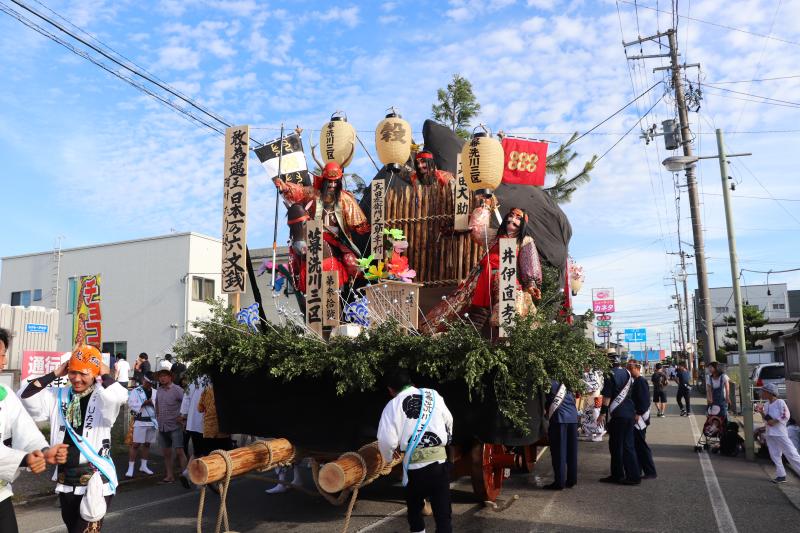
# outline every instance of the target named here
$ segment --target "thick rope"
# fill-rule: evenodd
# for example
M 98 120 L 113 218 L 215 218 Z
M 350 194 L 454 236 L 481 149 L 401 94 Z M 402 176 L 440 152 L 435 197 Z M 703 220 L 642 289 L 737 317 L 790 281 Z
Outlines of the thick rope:
M 226 503 L 227 494 L 229 489 L 233 468 L 233 464 L 228 451 L 218 449 L 211 452 L 209 455 L 214 454 L 220 455 L 225 462 L 226 468 L 224 480 L 218 483 L 220 494 L 220 505 L 215 528 L 215 533 L 220 533 L 224 522 L 225 533 L 233 533 L 230 529 Z M 200 499 L 198 509 L 196 531 L 198 533 L 202 533 L 202 522 L 206 491 L 207 485 L 202 485 L 200 492 Z
M 353 509 L 358 495 L 359 490 L 365 483 L 367 476 L 367 465 L 362 455 L 357 452 L 346 452 L 339 458 L 352 457 L 357 458 L 361 464 L 362 472 L 361 478 L 357 484 L 355 485 L 346 514 L 344 523 L 342 533 L 347 533 L 349 526 Z M 380 474 L 381 468 L 377 469 L 378 473 L 375 477 L 376 479 Z M 383 462 L 382 457 L 381 460 Z

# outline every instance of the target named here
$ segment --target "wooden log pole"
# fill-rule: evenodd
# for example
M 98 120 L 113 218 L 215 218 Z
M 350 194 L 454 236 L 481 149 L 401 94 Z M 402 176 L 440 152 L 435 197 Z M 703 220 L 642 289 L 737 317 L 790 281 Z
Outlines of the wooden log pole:
M 273 468 L 284 462 L 292 460 L 295 454 L 295 448 L 288 440 L 280 438 L 269 441 L 259 441 L 245 447 L 237 448 L 229 452 L 233 467 L 232 476 L 240 475 L 255 469 Z M 226 466 L 224 458 L 218 454 L 211 454 L 207 456 L 192 460 L 189 465 L 189 473 L 191 481 L 199 486 L 225 479 Z
M 355 488 L 362 479 L 368 482 L 383 474 L 387 474 L 391 468 L 402 459 L 397 459 L 388 465 L 383 460 L 376 442 L 360 448 L 356 453 L 362 457 L 367 469 L 366 475 L 363 470 L 362 462 L 352 454 L 347 454 L 334 461 L 327 463 L 320 468 L 318 480 L 319 487 L 324 491 L 330 494 L 334 494 L 349 488 Z

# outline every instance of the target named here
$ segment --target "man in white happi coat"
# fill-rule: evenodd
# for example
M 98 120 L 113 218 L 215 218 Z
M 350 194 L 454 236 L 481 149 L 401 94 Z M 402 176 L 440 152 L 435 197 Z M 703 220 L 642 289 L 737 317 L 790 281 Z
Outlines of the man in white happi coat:
M 408 372 L 398 368 L 387 377 L 387 387 L 393 399 L 384 408 L 378 428 L 378 445 L 384 461 L 389 462 L 401 452 L 405 454 L 403 461 L 403 483 L 406 487 L 407 518 L 412 533 L 425 532 L 425 523 L 423 517 L 424 499 L 430 500 L 438 533 L 452 533 L 450 490 L 449 486 L 452 464 L 448 460 L 445 447 L 452 440 L 453 418 L 442 397 L 433 389 L 419 389 L 412 384 Z
M 111 429 L 118 415 L 121 406 L 127 402 L 129 392 L 116 381 L 105 364 L 98 349 L 92 346 L 81 345 L 75 348 L 70 359 L 49 374 L 31 380 L 21 394 L 23 404 L 36 421 L 50 420 L 50 445 L 69 444 L 66 463 L 58 466 L 53 479 L 57 483 L 55 490 L 59 496 L 62 518 L 69 533 L 82 533 L 88 529 L 97 533 L 102 527 L 102 517 L 91 521 L 85 519 L 81 511 L 82 500 L 87 497 L 89 503 L 104 498 L 107 509 L 116 490 L 118 482 L 116 470 L 111 456 Z M 98 485 L 100 494 L 94 493 L 87 494 L 87 487 L 95 472 L 101 477 L 102 485 Z M 47 388 L 48 384 L 67 374 L 70 383 L 69 387 Z
M 49 448 L 42 434 L 13 391 L 0 383 L 0 533 L 17 533 L 18 529 L 12 501 L 13 494 L 11 484 L 24 468 L 36 474 L 44 472 L 47 464 L 63 463 L 67 456 L 67 448 L 64 444 Z M 5 367 L 10 336 L 7 330 L 0 328 L 0 371 Z
M 129 451 L 129 458 L 128 469 L 124 477 L 133 478 L 137 455 L 141 454 L 141 463 L 139 471 L 151 476 L 154 472 L 148 468 L 150 445 L 156 441 L 158 436 L 158 428 L 156 420 L 155 404 L 157 391 L 152 386 L 155 379 L 152 372 L 143 372 L 142 377 L 142 384 L 131 391 L 128 401 L 131 416 L 134 418 L 132 436 Z
M 584 373 L 583 380 L 586 388 L 582 410 L 580 414 L 580 436 L 581 440 L 599 442 L 603 440 L 603 436 L 606 432 L 604 428 L 598 424 L 598 420 L 602 403 L 601 391 L 603 387 L 603 377 L 602 372 L 586 367 Z

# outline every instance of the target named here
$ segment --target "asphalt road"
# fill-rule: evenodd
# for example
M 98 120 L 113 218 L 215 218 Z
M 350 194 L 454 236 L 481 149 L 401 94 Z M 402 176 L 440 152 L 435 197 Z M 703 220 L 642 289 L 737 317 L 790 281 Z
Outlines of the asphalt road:
M 514 476 L 506 481 L 501 499 L 520 496 L 506 511 L 496 512 L 472 501 L 470 481 L 465 478 L 453 484 L 454 531 L 463 532 L 641 531 L 654 532 L 694 531 L 707 532 L 787 531 L 800 521 L 800 480 L 792 475 L 788 484 L 780 486 L 768 482 L 774 469 L 768 461 L 749 463 L 744 460 L 705 454 L 706 460 L 692 450 L 696 440 L 690 419 L 678 417 L 673 399 L 666 418 L 653 420 L 647 435 L 656 459 L 659 477 L 636 487 L 607 486 L 596 481 L 608 473 L 608 455 L 606 442 L 580 444 L 578 487 L 558 492 L 545 491 L 537 486 L 550 481 L 549 455 L 545 453 L 537 467 L 536 476 Z M 300 533 L 342 530 L 345 507 L 334 507 L 317 496 L 296 492 L 268 496 L 263 490 L 272 486 L 261 473 L 234 480 L 228 501 L 231 529 L 240 532 L 292 531 Z M 114 500 L 102 531 L 109 533 L 175 533 L 195 531 L 199 491 L 186 491 L 179 485 L 159 486 L 147 481 L 124 486 Z M 362 490 L 351 521 L 350 531 L 381 533 L 408 531 L 401 486 L 383 479 Z M 22 533 L 64 531 L 53 498 L 16 508 Z M 213 531 L 220 499 L 209 492 L 206 499 L 204 531 Z M 698 400 L 694 419 L 696 432 L 704 421 Z M 428 523 L 428 532 L 436 530 L 432 519 Z

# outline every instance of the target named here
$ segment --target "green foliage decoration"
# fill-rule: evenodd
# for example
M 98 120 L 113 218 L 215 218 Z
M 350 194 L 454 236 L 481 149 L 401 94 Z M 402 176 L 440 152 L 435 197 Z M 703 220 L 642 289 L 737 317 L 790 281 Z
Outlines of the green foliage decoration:
M 518 430 L 527 431 L 526 401 L 542 389 L 547 389 L 551 378 L 561 381 L 574 391 L 581 391 L 583 367 L 604 368 L 607 360 L 583 334 L 583 325 L 592 318 L 589 313 L 572 326 L 541 314 L 520 319 L 512 326 L 508 337 L 500 342 L 483 339 L 469 323 L 456 322 L 449 330 L 435 336 L 410 334 L 396 323 L 387 322 L 363 331 L 357 338 L 335 337 L 326 343 L 310 336 L 300 334 L 293 327 L 271 324 L 264 334 L 255 334 L 236 322 L 232 312 L 218 302 L 213 306 L 211 319 L 195 322 L 196 333 L 184 335 L 175 345 L 175 352 L 181 361 L 190 361 L 189 376 L 193 377 L 218 371 L 247 375 L 266 372 L 275 379 L 289 382 L 299 376 L 309 377 L 334 376 L 338 395 L 377 389 L 385 372 L 398 365 L 438 382 L 462 381 L 467 385 L 471 398 L 481 400 L 491 386 L 501 414 Z

